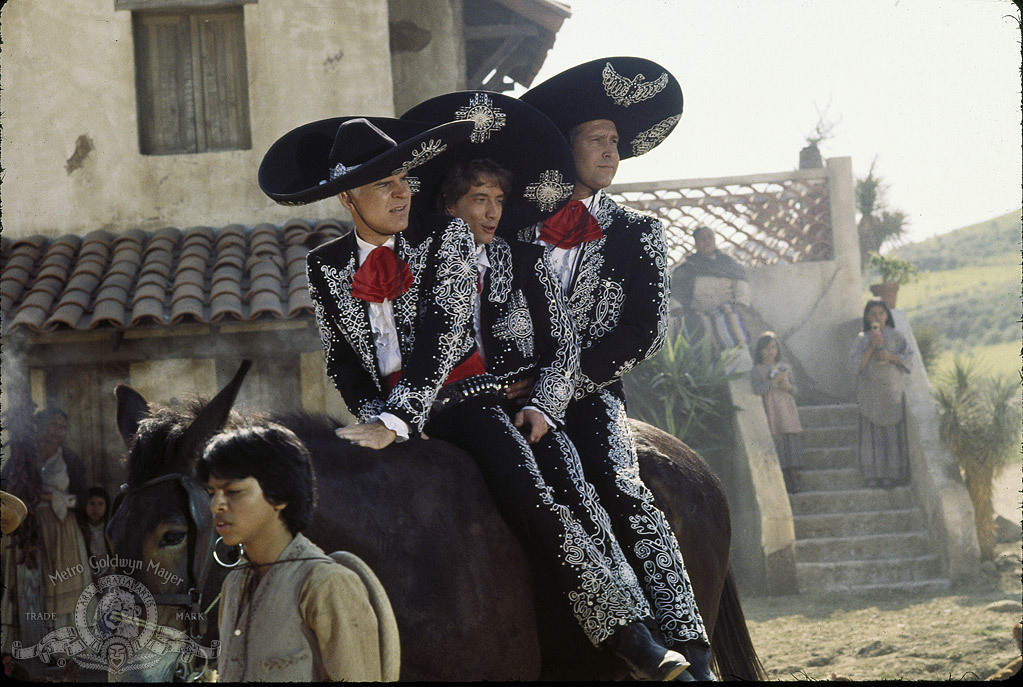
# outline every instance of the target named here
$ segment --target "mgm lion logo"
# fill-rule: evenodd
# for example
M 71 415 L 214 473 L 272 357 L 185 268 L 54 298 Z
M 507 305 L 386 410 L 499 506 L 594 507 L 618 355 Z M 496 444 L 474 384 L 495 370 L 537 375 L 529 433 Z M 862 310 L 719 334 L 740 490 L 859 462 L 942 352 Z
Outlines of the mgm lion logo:
M 118 673 L 148 669 L 157 664 L 167 652 L 178 652 L 186 661 L 195 656 L 212 660 L 219 654 L 219 642 L 215 640 L 209 648 L 200 646 L 180 630 L 158 625 L 155 599 L 145 585 L 125 575 L 108 575 L 89 585 L 80 595 L 74 614 L 75 626 L 55 629 L 32 647 L 22 648 L 20 642 L 12 642 L 12 653 L 15 659 L 38 657 L 47 664 L 56 653 L 56 665 L 63 666 L 70 657 L 82 667 Z

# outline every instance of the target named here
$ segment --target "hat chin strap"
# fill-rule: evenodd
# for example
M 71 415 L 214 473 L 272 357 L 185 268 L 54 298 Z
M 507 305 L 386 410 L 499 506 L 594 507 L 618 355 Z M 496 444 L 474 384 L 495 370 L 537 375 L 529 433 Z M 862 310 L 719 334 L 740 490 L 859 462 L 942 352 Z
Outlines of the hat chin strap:
M 386 233 L 380 231 L 368 222 L 359 209 L 354 199 L 354 197 L 351 193 L 346 191 L 349 201 L 353 208 L 355 213 L 367 228 L 380 235 L 384 235 Z

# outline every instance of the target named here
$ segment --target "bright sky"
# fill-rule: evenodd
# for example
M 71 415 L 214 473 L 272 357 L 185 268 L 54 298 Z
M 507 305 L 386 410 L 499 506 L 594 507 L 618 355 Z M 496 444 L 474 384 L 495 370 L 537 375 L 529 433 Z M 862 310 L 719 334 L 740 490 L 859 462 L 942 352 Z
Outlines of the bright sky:
M 824 111 L 825 119 L 836 123 L 833 136 L 821 146 L 824 157 L 851 157 L 855 177 L 864 177 L 876 156 L 876 173 L 889 185 L 889 205 L 910 215 L 910 242 L 998 216 L 1021 207 L 1021 183 L 1020 33 L 1017 7 L 1006 0 L 566 0 L 572 11 L 534 84 L 576 64 L 611 55 L 636 55 L 660 62 L 678 78 L 686 101 L 682 119 L 670 137 L 651 153 L 622 163 L 615 182 L 728 176 L 783 171 L 798 168 L 798 154 Z

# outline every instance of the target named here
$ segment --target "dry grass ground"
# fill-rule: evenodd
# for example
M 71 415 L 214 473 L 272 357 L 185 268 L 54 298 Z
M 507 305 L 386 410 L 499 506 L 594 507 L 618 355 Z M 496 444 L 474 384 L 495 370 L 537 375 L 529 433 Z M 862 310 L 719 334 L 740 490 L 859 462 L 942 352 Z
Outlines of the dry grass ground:
M 1021 621 L 1023 589 L 1021 566 L 1021 543 L 999 544 L 996 561 L 985 563 L 976 579 L 940 595 L 884 595 L 870 596 L 812 593 L 780 597 L 743 598 L 743 605 L 753 641 L 771 680 L 826 680 L 830 679 L 875 680 L 983 680 L 1021 654 L 1011 632 L 1013 624 Z

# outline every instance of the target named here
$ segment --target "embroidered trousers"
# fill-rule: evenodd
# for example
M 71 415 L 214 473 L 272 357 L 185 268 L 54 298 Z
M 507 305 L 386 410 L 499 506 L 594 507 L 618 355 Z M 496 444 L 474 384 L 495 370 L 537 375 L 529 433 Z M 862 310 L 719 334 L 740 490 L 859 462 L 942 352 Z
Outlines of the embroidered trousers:
M 477 464 L 497 508 L 515 534 L 529 550 L 540 553 L 547 565 L 547 573 L 569 605 L 580 627 L 595 646 L 600 644 L 624 624 L 652 616 L 634 574 L 615 560 L 611 535 L 604 524 L 590 518 L 591 507 L 583 503 L 583 490 L 568 486 L 564 473 L 558 477 L 560 497 L 555 497 L 555 489 L 547 482 L 531 448 L 496 398 L 475 397 L 463 401 L 431 417 L 424 430 L 428 436 L 447 440 L 468 452 Z
M 627 420 L 624 402 L 609 390 L 603 389 L 583 399 L 572 400 L 567 410 L 565 428 L 580 457 L 586 480 L 592 484 L 610 518 L 615 535 L 640 582 L 653 609 L 654 616 L 668 646 L 694 640 L 709 645 L 702 619 L 696 606 L 691 585 L 677 541 L 663 513 L 654 505 L 652 493 L 640 478 L 635 444 Z

